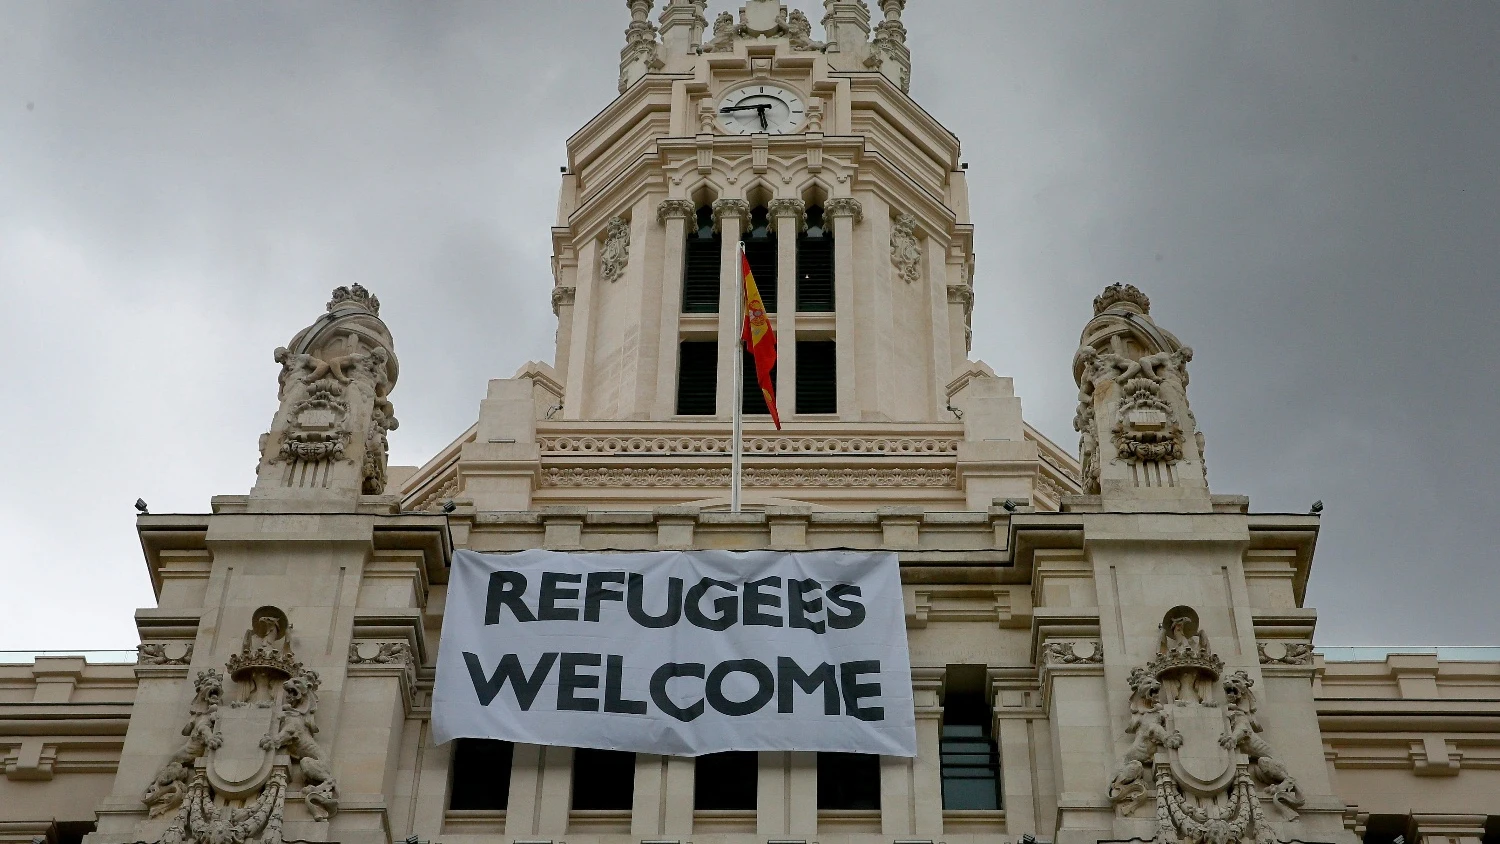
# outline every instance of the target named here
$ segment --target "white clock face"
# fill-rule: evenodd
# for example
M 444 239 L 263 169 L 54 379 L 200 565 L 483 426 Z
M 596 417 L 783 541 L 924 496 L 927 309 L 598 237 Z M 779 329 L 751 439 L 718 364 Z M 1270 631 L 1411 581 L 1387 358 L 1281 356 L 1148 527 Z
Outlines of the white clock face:
M 788 134 L 804 122 L 806 106 L 798 95 L 777 85 L 753 83 L 733 89 L 720 98 L 717 109 L 719 125 L 729 134 L 750 134 L 760 132 L 771 134 Z

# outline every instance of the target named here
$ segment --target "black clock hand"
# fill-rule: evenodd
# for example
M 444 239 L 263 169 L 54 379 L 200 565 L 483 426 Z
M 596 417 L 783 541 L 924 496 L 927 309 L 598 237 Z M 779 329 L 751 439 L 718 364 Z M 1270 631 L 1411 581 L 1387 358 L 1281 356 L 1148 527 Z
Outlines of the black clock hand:
M 768 123 L 766 115 L 766 112 L 769 107 L 769 105 L 758 107 L 757 112 L 760 124 L 763 131 L 768 129 Z
M 756 104 L 754 105 L 746 105 L 730 107 L 724 107 L 720 109 L 720 113 L 729 113 L 743 111 L 765 109 L 771 107 L 767 104 Z

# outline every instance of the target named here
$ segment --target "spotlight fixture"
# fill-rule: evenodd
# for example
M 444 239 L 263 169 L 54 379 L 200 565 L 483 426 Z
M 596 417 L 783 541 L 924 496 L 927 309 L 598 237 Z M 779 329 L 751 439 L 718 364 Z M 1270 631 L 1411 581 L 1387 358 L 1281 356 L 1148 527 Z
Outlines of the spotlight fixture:
M 1023 835 L 1018 839 L 1018 844 L 1036 844 L 1036 839 L 1033 834 L 1028 833 Z
M 148 515 L 148 505 L 142 498 L 138 498 L 134 504 L 135 509 L 137 510 L 139 515 Z
M 1309 514 L 1314 515 L 1320 515 L 1324 509 L 1324 504 L 1321 500 L 1317 500 L 1310 506 Z
M 448 499 L 443 504 L 441 508 L 442 512 L 446 514 L 454 512 L 457 508 L 456 504 L 452 499 Z
M 1007 498 L 1002 503 L 1003 509 L 1011 513 L 1017 512 L 1017 504 L 1011 499 Z

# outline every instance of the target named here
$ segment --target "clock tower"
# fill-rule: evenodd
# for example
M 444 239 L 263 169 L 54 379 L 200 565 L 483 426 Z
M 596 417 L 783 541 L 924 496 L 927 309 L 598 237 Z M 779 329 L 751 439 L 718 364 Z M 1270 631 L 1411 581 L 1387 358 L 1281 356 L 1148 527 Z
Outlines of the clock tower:
M 617 98 L 570 138 L 553 240 L 553 307 L 558 320 L 555 365 L 531 364 L 513 380 L 493 382 L 481 439 L 455 444 L 456 471 L 420 472 L 423 486 L 450 472 L 444 493 L 511 510 L 555 502 L 648 508 L 692 501 L 712 508 L 727 500 L 729 427 L 734 401 L 743 401 L 747 422 L 745 500 L 750 507 L 787 505 L 987 509 L 997 499 L 1056 501 L 1078 487 L 1069 457 L 1023 425 L 1011 381 L 968 359 L 974 272 L 973 233 L 958 139 L 907 95 L 911 57 L 901 17 L 906 0 L 882 0 L 877 24 L 863 0 L 824 0 L 821 41 L 804 11 L 773 0 L 752 0 L 709 19 L 706 0 L 668 0 L 653 24 L 653 0 L 631 0 Z M 734 395 L 734 355 L 740 354 L 737 303 L 741 244 L 749 260 L 779 341 L 774 383 L 783 431 L 776 431 L 753 378 L 742 396 Z M 491 417 L 507 398 L 535 404 L 538 412 Z

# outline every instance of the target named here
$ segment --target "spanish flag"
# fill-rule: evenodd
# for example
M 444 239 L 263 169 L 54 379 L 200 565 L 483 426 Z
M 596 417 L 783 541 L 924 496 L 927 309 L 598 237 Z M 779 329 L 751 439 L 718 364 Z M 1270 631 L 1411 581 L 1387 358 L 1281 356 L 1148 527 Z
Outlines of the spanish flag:
M 742 340 L 746 349 L 752 354 L 755 365 L 755 376 L 777 430 L 781 428 L 777 409 L 772 371 L 777 362 L 776 341 L 775 335 L 767 315 L 746 255 L 742 248 L 740 252 L 744 304 Z M 743 401 L 741 397 L 736 397 L 735 401 Z

